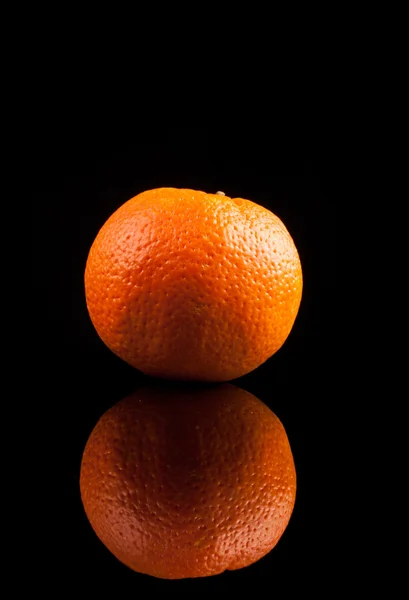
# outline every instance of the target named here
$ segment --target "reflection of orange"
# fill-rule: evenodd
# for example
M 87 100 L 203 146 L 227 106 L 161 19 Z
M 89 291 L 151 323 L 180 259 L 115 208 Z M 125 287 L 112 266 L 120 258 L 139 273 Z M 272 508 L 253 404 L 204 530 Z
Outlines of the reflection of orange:
M 86 445 L 81 466 L 80 488 L 85 511 L 93 528 L 100 539 L 117 558 L 135 571 L 169 579 L 206 576 L 244 567 L 258 560 L 275 546 L 288 524 L 295 500 L 296 478 L 294 463 L 286 433 L 280 421 L 266 405 L 249 393 L 228 383 L 201 389 L 146 387 L 118 403 L 104 414 L 95 427 Z
M 280 219 L 266 209 L 248 200 L 189 190 L 163 188 L 144 192 L 122 205 L 108 220 L 98 234 L 90 250 L 85 273 L 86 300 L 91 319 L 100 337 L 111 350 L 130 364 L 149 375 L 171 379 L 213 381 L 227 381 L 245 374 L 256 368 L 280 348 L 290 333 L 299 307 L 302 289 L 302 276 L 299 258 L 293 241 Z

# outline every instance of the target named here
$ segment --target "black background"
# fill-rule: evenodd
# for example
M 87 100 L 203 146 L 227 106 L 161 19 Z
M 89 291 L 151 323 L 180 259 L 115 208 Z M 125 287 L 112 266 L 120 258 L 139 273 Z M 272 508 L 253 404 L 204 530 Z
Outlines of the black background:
M 33 197 L 32 283 L 34 292 L 37 383 L 41 398 L 42 443 L 44 454 L 38 485 L 46 508 L 42 528 L 50 550 L 43 559 L 43 572 L 57 574 L 59 583 L 88 585 L 94 590 L 112 586 L 118 592 L 131 589 L 162 590 L 232 589 L 235 584 L 255 586 L 261 576 L 287 593 L 317 589 L 327 557 L 332 519 L 327 481 L 332 418 L 328 410 L 328 385 L 334 366 L 331 341 L 334 329 L 336 219 L 330 157 L 306 139 L 278 148 L 272 134 L 260 132 L 213 131 L 209 128 L 169 128 L 160 132 L 144 131 L 107 136 L 81 133 L 67 129 L 49 136 L 45 150 L 37 153 L 39 179 Z M 141 191 L 162 186 L 191 188 L 212 192 L 223 190 L 228 196 L 248 198 L 270 209 L 284 221 L 296 244 L 302 261 L 304 284 L 302 303 L 293 330 L 282 349 L 257 370 L 233 382 L 256 395 L 275 411 L 287 430 L 296 463 L 298 488 L 294 514 L 281 540 L 269 555 L 250 567 L 211 578 L 169 582 L 134 573 L 116 560 L 95 536 L 83 512 L 79 492 L 79 471 L 82 452 L 88 436 L 103 411 L 149 379 L 113 355 L 98 337 L 88 317 L 84 296 L 83 275 L 88 251 L 100 227 L 118 206 Z

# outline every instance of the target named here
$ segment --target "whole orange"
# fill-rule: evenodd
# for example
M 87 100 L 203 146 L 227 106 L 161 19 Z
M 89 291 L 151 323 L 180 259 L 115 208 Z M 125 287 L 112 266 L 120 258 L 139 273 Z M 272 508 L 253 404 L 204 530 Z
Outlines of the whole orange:
M 280 219 L 268 210 L 248 200 L 184 189 L 162 188 L 143 192 L 122 205 L 101 228 L 90 250 L 85 271 L 86 302 L 91 319 L 100 337 L 113 352 L 131 365 L 151 376 L 182 380 L 227 381 L 248 373 L 264 362 L 282 346 L 291 331 L 299 308 L 302 291 L 302 272 L 297 250 L 289 233 Z
M 89 520 L 98 537 L 119 560 L 135 571 L 166 579 L 207 576 L 242 568 L 260 559 L 275 546 L 286 528 L 294 507 L 296 488 L 296 476 L 293 458 L 286 432 L 279 419 L 266 405 L 251 394 L 230 384 L 221 384 L 203 389 L 147 387 L 121 401 L 103 415 L 90 435 L 84 451 L 81 468 L 80 487 L 83 504 Z

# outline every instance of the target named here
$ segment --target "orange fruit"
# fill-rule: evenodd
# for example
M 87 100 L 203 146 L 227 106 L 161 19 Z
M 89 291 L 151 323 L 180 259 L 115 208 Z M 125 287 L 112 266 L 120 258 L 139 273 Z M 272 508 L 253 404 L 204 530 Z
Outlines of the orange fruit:
M 102 416 L 87 441 L 81 464 L 80 487 L 84 508 L 92 527 L 99 538 L 120 561 L 135 571 L 161 578 L 172 579 L 207 576 L 242 568 L 260 559 L 275 546 L 286 528 L 294 507 L 296 488 L 296 476 L 293 458 L 286 432 L 279 419 L 266 405 L 251 394 L 230 384 L 221 384 L 203 389 L 149 386 L 122 400 Z
M 282 346 L 291 331 L 299 308 L 302 291 L 302 275 L 299 257 L 292 238 L 280 219 L 268 210 L 248 200 L 184 189 L 162 188 L 143 192 L 122 205 L 103 225 L 90 249 L 85 271 L 86 302 L 91 319 L 100 337 L 113 352 L 131 365 L 151 376 L 170 379 L 212 381 L 227 381 L 248 373 L 264 362 Z

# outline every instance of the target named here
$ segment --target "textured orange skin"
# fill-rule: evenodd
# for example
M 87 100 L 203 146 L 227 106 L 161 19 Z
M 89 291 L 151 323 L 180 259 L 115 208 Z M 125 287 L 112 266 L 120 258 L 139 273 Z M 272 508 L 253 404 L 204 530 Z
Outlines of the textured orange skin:
M 251 394 L 230 384 L 223 384 L 200 390 L 148 386 L 118 403 L 102 416 L 90 436 L 84 451 L 81 468 L 80 485 L 82 500 L 88 518 L 98 537 L 119 560 L 135 571 L 161 578 L 173 579 L 213 575 L 247 566 L 264 556 L 275 546 L 286 528 L 294 506 L 296 490 L 296 472 L 288 439 L 282 423 L 267 406 Z
M 86 302 L 91 319 L 101 339 L 117 355 L 136 368 L 151 376 L 170 379 L 212 381 L 228 381 L 250 372 L 264 362 L 282 346 L 291 331 L 300 305 L 302 290 L 302 275 L 299 257 L 291 236 L 279 218 L 266 209 L 248 200 L 184 189 L 162 188 L 141 193 L 124 204 L 109 218 L 99 232 L 90 250 L 85 271 Z

